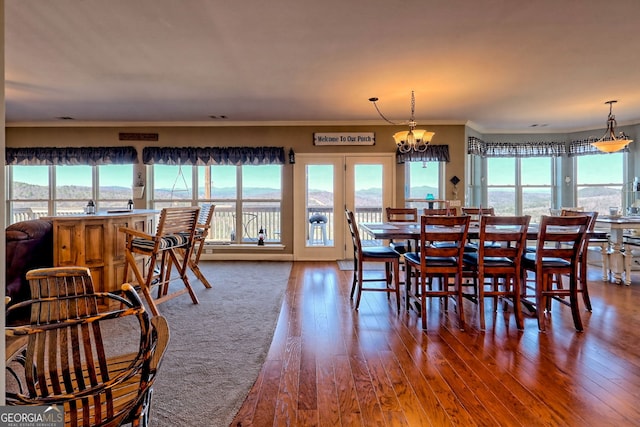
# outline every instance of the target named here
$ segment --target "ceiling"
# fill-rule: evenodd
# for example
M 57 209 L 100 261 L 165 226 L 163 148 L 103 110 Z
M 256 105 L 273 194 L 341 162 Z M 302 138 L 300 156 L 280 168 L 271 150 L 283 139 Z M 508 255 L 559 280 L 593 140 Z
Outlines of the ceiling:
M 418 124 L 466 124 L 487 133 L 560 132 L 606 128 L 607 100 L 618 99 L 613 110 L 619 125 L 640 123 L 640 0 L 547 0 L 525 1 L 501 0 L 279 0 L 263 1 L 183 0 L 80 0 L 32 1 L 5 1 L 5 86 L 7 126 L 61 123 L 60 117 L 71 117 L 65 124 L 120 123 L 235 125 L 262 124 L 384 124 L 367 98 L 378 97 L 380 110 L 392 121 L 409 119 L 411 90 L 415 91 Z

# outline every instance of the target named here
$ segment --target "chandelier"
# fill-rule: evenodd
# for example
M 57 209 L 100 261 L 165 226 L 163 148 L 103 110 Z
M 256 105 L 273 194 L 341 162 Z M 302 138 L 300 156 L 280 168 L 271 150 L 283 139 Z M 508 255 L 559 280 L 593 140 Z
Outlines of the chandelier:
M 402 153 L 409 153 L 410 151 L 423 152 L 427 150 L 427 147 L 435 133 L 433 132 L 428 132 L 422 129 L 416 129 L 417 124 L 415 120 L 415 99 L 414 91 L 411 92 L 411 115 L 409 121 L 401 123 L 395 123 L 386 118 L 379 109 L 376 103 L 379 98 L 368 98 L 373 104 L 381 118 L 393 125 L 409 125 L 409 131 L 404 131 L 396 132 L 393 136 L 397 146 L 398 151 Z
M 615 127 L 617 124 L 615 117 L 612 113 L 612 105 L 618 101 L 616 100 L 606 101 L 605 104 L 609 104 L 610 109 L 607 121 L 607 129 L 603 137 L 596 141 L 590 144 L 602 152 L 611 153 L 616 152 L 623 149 L 633 141 L 621 131 L 617 138 L 616 136 Z

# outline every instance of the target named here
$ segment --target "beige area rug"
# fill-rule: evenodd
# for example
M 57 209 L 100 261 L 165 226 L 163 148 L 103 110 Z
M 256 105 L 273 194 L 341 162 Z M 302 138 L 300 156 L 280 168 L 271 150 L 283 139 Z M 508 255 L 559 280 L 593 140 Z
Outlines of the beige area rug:
M 212 285 L 213 289 L 205 289 L 199 281 L 193 279 L 192 283 L 201 304 L 193 305 L 187 293 L 158 306 L 160 313 L 167 318 L 170 329 L 171 339 L 156 381 L 152 400 L 150 425 L 157 427 L 194 426 L 229 426 L 257 378 L 270 346 L 291 270 L 291 263 L 281 262 L 201 262 L 201 268 Z

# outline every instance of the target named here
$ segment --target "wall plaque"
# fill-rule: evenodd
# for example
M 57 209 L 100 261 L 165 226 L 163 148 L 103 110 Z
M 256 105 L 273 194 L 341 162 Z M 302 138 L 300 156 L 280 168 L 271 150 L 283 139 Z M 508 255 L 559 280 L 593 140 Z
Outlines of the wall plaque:
M 314 141 L 314 145 L 375 145 L 375 132 L 329 132 L 327 133 L 313 133 Z
M 119 140 L 124 141 L 158 141 L 159 137 L 158 133 L 119 133 Z

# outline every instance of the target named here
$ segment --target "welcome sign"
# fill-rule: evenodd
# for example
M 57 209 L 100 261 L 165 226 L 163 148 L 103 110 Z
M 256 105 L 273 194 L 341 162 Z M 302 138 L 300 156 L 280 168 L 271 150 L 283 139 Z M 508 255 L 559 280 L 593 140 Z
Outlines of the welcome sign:
M 375 132 L 330 132 L 328 133 L 314 133 L 314 145 L 375 145 Z

